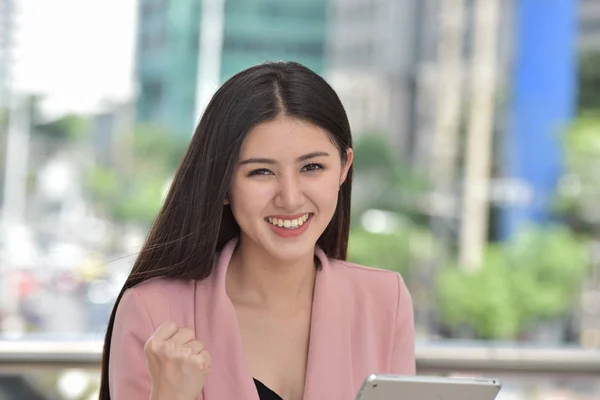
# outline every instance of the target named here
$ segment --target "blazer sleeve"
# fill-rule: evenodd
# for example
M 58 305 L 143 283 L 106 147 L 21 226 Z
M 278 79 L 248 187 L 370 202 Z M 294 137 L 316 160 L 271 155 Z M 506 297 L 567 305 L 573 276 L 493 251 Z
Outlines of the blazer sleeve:
M 413 303 L 411 296 L 401 276 L 398 273 L 398 300 L 394 341 L 392 353 L 392 373 L 402 375 L 416 375 L 415 349 L 415 333 Z
M 154 330 L 148 311 L 138 293 L 133 289 L 128 289 L 122 297 L 117 308 L 112 334 L 109 364 L 109 388 L 111 400 L 146 400 L 150 399 L 151 385 L 150 378 L 146 368 L 146 360 L 144 350 L 144 345 Z

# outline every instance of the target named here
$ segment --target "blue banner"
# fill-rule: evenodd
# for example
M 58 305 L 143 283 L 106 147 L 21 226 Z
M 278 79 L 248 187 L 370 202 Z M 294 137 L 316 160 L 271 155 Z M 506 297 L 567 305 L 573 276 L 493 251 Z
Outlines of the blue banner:
M 504 141 L 503 176 L 525 184 L 530 190 L 532 195 L 528 203 L 507 206 L 501 211 L 498 232 L 500 239 L 508 238 L 525 224 L 546 222 L 550 216 L 550 210 L 561 168 L 561 148 L 560 137 L 569 121 L 576 115 L 576 94 L 578 14 L 578 0 L 517 0 L 515 4 L 515 45 L 507 129 Z

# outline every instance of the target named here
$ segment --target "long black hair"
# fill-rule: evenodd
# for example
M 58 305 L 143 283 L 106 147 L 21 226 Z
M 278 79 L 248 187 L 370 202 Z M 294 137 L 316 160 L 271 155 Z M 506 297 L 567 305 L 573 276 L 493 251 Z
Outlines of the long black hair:
M 235 75 L 220 87 L 207 106 L 175 176 L 165 200 L 132 269 L 116 301 L 110 317 L 105 338 L 101 371 L 100 400 L 110 400 L 108 374 L 112 330 L 119 301 L 126 290 L 146 280 L 157 277 L 180 279 L 202 280 L 211 274 L 217 254 L 227 242 L 239 234 L 239 228 L 228 206 L 223 206 L 228 186 L 238 160 L 240 148 L 245 135 L 255 126 L 283 115 L 307 121 L 323 129 L 337 147 L 344 163 L 347 156 L 346 150 L 352 147 L 350 127 L 343 105 L 335 92 L 324 79 L 306 67 L 294 62 L 277 62 L 257 65 Z M 346 259 L 350 222 L 350 208 L 352 177 L 352 166 L 340 189 L 337 206 L 331 221 L 317 243 L 330 258 Z

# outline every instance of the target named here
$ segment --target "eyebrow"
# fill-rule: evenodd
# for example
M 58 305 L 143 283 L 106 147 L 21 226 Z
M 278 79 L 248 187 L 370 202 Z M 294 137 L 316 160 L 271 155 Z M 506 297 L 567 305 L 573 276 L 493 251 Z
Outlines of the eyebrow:
M 276 164 L 275 160 L 267 158 L 249 158 L 241 161 L 239 164 L 242 165 L 259 163 L 262 164 Z M 325 157 L 329 156 L 329 153 L 321 151 L 314 152 L 308 153 L 297 158 L 297 162 L 305 161 L 313 158 L 320 157 Z

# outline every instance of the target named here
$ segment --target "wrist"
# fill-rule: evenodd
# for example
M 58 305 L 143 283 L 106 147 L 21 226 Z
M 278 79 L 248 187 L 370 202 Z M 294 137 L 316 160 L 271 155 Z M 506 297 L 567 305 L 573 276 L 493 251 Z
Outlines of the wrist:
M 191 396 L 184 394 L 172 389 L 163 387 L 157 387 L 153 386 L 151 390 L 150 400 L 195 400 L 196 396 Z

